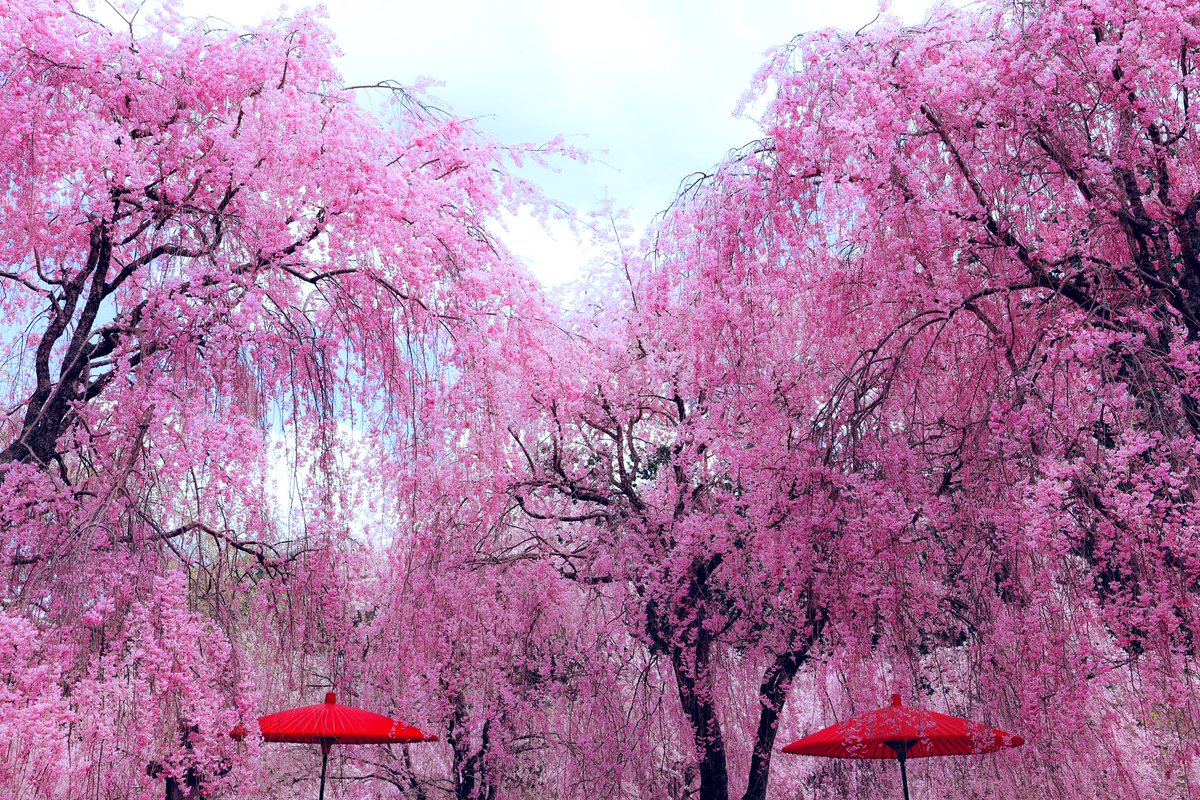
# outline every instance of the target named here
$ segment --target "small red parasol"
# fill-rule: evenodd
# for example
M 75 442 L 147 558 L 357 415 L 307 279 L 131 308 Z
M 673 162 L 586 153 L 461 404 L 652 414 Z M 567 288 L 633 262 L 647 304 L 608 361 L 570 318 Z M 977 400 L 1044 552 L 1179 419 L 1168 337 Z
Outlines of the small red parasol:
M 857 759 L 894 759 L 900 761 L 904 798 L 909 800 L 906 759 L 936 756 L 979 754 L 1022 745 L 1025 741 L 1022 737 L 975 722 L 926 710 L 904 707 L 898 694 L 893 694 L 890 705 L 846 720 L 810 735 L 782 748 L 783 753 Z
M 323 800 L 327 760 L 332 744 L 387 744 L 437 741 L 437 737 L 423 732 L 416 728 L 384 716 L 336 702 L 336 693 L 328 691 L 324 703 L 286 710 L 258 718 L 261 733 L 265 741 L 313 744 L 321 744 L 322 760 L 320 795 Z M 229 734 L 240 742 L 249 732 L 243 725 L 238 725 Z

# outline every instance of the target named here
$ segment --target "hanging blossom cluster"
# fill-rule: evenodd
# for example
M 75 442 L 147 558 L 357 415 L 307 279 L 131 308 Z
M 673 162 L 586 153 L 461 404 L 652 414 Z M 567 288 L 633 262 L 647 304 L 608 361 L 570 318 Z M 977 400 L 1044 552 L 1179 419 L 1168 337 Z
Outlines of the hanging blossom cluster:
M 613 797 L 718 799 L 894 793 L 893 770 L 775 755 L 790 738 L 884 702 L 888 695 L 1022 733 L 1026 747 L 981 758 L 931 759 L 910 771 L 916 792 L 949 787 L 961 796 L 1188 797 L 1200 791 L 1200 695 L 1195 688 L 1200 561 L 1196 475 L 1200 473 L 1200 161 L 1193 118 L 1200 11 L 1196 2 L 1002 2 L 936 11 L 917 28 L 883 19 L 860 31 L 807 33 L 773 54 L 750 90 L 766 97 L 762 136 L 686 187 L 639 249 L 623 248 L 612 273 L 591 275 L 587 308 L 555 310 L 487 229 L 501 210 L 546 203 L 507 168 L 565 147 L 504 147 L 397 87 L 346 88 L 333 66 L 333 39 L 314 14 L 231 32 L 155 8 L 127 28 L 104 27 L 67 2 L 0 3 L 0 160 L 6 176 L 0 220 L 0 794 L 24 797 L 291 797 L 317 780 L 313 750 L 231 740 L 228 730 L 262 713 L 314 702 L 324 691 L 439 734 L 439 745 L 335 748 L 328 789 L 339 798 Z M 362 109 L 363 91 L 385 99 L 381 116 Z
M 154 6 L 124 29 L 105 27 L 69 2 L 0 3 L 0 159 L 4 172 L 0 245 L 3 370 L 0 374 L 0 612 L 4 614 L 2 792 L 7 797 L 150 797 L 169 792 L 262 796 L 271 770 L 223 734 L 262 705 L 344 677 L 361 642 L 361 582 L 377 568 L 370 545 L 393 533 L 374 529 L 360 488 L 373 479 L 408 485 L 459 440 L 444 421 L 484 396 L 491 363 L 507 363 L 520 340 L 509 321 L 535 315 L 537 287 L 485 230 L 500 209 L 542 201 L 503 166 L 511 158 L 540 158 L 559 146 L 502 147 L 395 86 L 346 88 L 333 66 L 333 39 L 314 13 L 234 32 Z M 383 97 L 380 116 L 362 109 L 363 91 Z
M 570 526 L 541 547 L 570 579 L 619 591 L 627 632 L 670 668 L 665 694 L 675 693 L 679 780 L 705 798 L 764 798 L 768 783 L 842 794 L 876 790 L 877 777 L 832 763 L 785 767 L 771 756 L 780 727 L 810 729 L 854 708 L 874 707 L 896 686 L 927 703 L 1023 731 L 1032 746 L 983 766 L 955 761 L 922 767 L 923 779 L 981 797 L 993 792 L 1061 797 L 1190 795 L 1197 787 L 1196 603 L 1200 588 L 1196 487 L 1200 197 L 1194 118 L 1198 5 L 1054 2 L 940 10 L 915 29 L 884 20 L 854 34 L 828 31 L 802 36 L 778 51 L 759 75 L 754 91 L 769 91 L 763 137 L 687 187 L 617 283 L 625 333 L 579 327 L 597 353 L 593 373 L 553 394 L 534 387 L 545 427 L 522 438 L 528 475 L 513 495 L 529 516 Z

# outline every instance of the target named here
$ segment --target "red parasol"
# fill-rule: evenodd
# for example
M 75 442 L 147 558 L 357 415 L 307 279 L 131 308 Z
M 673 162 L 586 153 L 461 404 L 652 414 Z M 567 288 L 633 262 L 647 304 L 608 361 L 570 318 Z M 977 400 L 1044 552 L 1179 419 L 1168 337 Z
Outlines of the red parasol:
M 327 758 L 333 744 L 380 744 L 426 742 L 438 741 L 436 736 L 426 734 L 416 728 L 384 716 L 336 702 L 336 693 L 328 691 L 324 703 L 282 711 L 258 718 L 259 725 L 264 741 L 321 744 L 322 755 L 320 798 L 323 800 Z M 236 740 L 242 740 L 249 731 L 240 724 L 229 733 Z
M 905 800 L 909 800 L 906 759 L 936 756 L 979 754 L 1022 745 L 1025 741 L 1022 737 L 975 722 L 930 711 L 901 706 L 900 695 L 893 693 L 890 705 L 846 720 L 810 735 L 782 748 L 783 753 L 859 759 L 894 759 L 900 762 Z

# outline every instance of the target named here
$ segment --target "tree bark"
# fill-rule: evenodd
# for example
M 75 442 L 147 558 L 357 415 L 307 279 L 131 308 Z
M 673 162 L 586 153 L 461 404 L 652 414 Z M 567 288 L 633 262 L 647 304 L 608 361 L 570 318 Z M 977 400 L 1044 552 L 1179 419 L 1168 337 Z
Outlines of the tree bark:
M 802 665 L 807 662 L 812 647 L 820 640 L 827 618 L 827 612 L 816 608 L 813 602 L 812 589 L 810 585 L 806 626 L 806 631 L 803 635 L 802 643 L 792 642 L 792 649 L 778 654 L 765 672 L 759 691 L 761 709 L 750 766 L 747 788 L 742 800 L 765 800 L 779 719 L 795 676 Z
M 447 741 L 451 746 L 453 757 L 454 790 L 456 800 L 490 800 L 494 797 L 496 788 L 487 775 L 484 763 L 489 744 L 489 733 L 490 721 L 484 721 L 481 732 L 481 743 L 478 749 L 472 747 L 468 718 L 468 712 L 465 699 L 460 694 L 455 701 L 455 708 L 447 734 Z
M 699 800 L 729 800 L 727 763 L 723 737 L 713 700 L 713 694 L 710 676 L 710 638 L 707 632 L 701 630 L 696 633 L 694 647 L 686 649 L 678 645 L 671 648 L 671 659 L 682 707 L 692 726 L 694 741 L 697 749 L 699 777 Z
M 800 665 L 807 661 L 808 645 L 802 649 L 779 654 L 765 672 L 760 688 L 761 710 L 750 765 L 747 788 L 742 800 L 765 800 L 769 776 L 769 772 L 778 726 L 779 718 L 795 675 Z

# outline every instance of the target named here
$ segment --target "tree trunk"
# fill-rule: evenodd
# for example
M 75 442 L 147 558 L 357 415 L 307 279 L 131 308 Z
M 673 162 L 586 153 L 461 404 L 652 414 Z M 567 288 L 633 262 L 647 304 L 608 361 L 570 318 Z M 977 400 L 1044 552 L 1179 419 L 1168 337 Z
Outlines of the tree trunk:
M 750 765 L 748 784 L 742 800 L 765 800 L 771 760 L 778 728 L 778 722 L 794 677 L 799 667 L 807 658 L 808 646 L 800 650 L 778 654 L 765 673 L 760 688 L 760 715 Z
M 184 777 L 184 781 L 182 785 L 173 777 L 167 777 L 165 783 L 165 800 L 202 800 L 203 796 L 198 778 L 193 768 L 188 768 Z
M 496 789 L 486 772 L 484 762 L 489 744 L 490 720 L 484 722 L 481 731 L 481 743 L 478 749 L 472 746 L 469 724 L 469 714 L 465 699 L 460 695 L 455 698 L 455 709 L 447 733 L 447 741 L 451 746 L 453 757 L 454 795 L 457 800 L 489 800 L 494 797 Z
M 826 611 L 818 610 L 813 600 L 813 589 L 811 584 L 807 592 L 809 600 L 805 630 L 801 635 L 802 643 L 792 640 L 792 649 L 777 655 L 764 674 L 759 693 L 761 707 L 759 721 L 750 766 L 747 788 L 742 800 L 765 800 L 769 776 L 769 771 L 777 733 L 779 719 L 795 676 L 800 666 L 807 662 L 811 649 L 821 638 L 828 616 Z
M 710 673 L 709 653 L 710 647 L 709 634 L 702 630 L 697 632 L 694 647 L 686 650 L 680 646 L 671 647 L 671 659 L 682 707 L 692 726 L 695 745 L 697 749 L 700 786 L 698 800 L 728 800 L 729 794 L 726 756 L 722 733 L 714 704 Z

